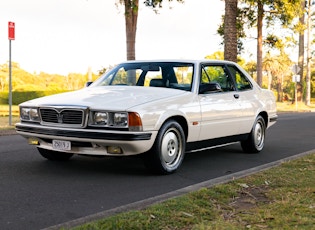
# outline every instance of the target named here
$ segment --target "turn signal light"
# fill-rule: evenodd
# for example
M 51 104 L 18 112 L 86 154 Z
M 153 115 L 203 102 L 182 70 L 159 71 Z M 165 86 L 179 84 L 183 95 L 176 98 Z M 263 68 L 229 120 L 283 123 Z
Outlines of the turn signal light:
M 142 122 L 139 114 L 134 112 L 129 112 L 128 114 L 128 118 L 129 130 L 132 131 L 141 131 L 143 130 L 142 126 Z

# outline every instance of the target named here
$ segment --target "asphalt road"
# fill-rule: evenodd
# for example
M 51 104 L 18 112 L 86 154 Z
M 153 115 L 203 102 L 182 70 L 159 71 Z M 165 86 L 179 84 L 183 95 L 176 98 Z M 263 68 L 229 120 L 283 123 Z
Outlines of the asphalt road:
M 315 113 L 293 113 L 289 114 L 280 114 L 278 122 L 267 131 L 267 136 L 264 150 L 258 154 L 244 154 L 241 150 L 239 143 L 225 147 L 199 152 L 187 154 L 182 166 L 177 173 L 166 176 L 159 176 L 148 173 L 139 158 L 93 158 L 78 156 L 74 157 L 68 162 L 51 162 L 44 159 L 38 154 L 36 148 L 27 144 L 25 139 L 17 135 L 7 136 L 0 136 L 0 228 L 13 230 L 18 229 L 42 229 L 89 215 L 157 196 L 198 183 L 251 168 L 304 152 L 315 149 Z

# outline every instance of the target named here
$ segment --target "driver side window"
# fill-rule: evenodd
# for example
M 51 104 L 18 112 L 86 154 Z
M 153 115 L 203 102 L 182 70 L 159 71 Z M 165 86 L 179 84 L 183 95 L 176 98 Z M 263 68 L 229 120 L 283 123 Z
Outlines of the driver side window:
M 230 91 L 234 91 L 234 88 L 233 83 L 230 78 L 228 74 L 226 72 L 224 66 L 218 65 L 208 65 L 210 66 L 203 65 L 202 68 L 202 70 L 200 82 L 201 86 L 203 84 L 215 83 L 219 84 L 223 92 Z

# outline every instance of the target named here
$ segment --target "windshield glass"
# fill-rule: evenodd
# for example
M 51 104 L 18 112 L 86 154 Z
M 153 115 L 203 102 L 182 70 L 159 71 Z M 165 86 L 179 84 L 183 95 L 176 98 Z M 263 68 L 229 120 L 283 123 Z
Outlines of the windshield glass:
M 117 66 L 96 81 L 90 86 L 115 86 L 119 85 L 132 86 L 155 87 L 159 87 L 172 88 L 184 90 L 189 91 L 191 90 L 193 71 L 194 67 L 193 63 L 177 62 L 133 62 L 129 63 L 124 63 Z

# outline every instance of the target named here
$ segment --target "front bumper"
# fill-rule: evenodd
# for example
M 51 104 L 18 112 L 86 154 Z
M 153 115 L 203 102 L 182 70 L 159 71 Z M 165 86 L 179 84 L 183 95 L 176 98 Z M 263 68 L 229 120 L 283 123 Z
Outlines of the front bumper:
M 112 146 L 119 147 L 123 150 L 121 155 L 136 155 L 148 151 L 152 146 L 158 131 L 146 132 L 114 131 L 112 130 L 88 129 L 82 129 L 64 128 L 43 126 L 35 124 L 27 124 L 19 123 L 15 125 L 17 133 L 28 139 L 37 140 L 38 142 L 37 147 L 52 150 L 54 150 L 52 146 L 52 140 L 62 140 L 71 142 L 71 150 L 62 151 L 77 154 L 100 155 L 113 155 L 117 156 L 118 155 L 107 152 L 107 147 Z

